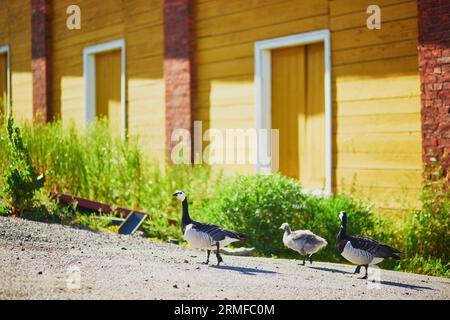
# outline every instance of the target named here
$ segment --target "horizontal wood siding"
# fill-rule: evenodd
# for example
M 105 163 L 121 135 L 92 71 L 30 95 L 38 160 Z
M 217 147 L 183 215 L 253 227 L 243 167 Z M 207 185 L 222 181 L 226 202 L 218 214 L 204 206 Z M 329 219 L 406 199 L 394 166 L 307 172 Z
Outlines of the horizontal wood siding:
M 32 118 L 32 86 L 31 63 L 31 6 L 29 0 L 0 0 L 0 45 L 10 45 L 11 69 L 12 72 L 11 77 L 12 96 L 11 98 L 13 115 L 19 120 L 28 120 Z
M 366 9 L 373 1 L 330 0 L 330 21 L 333 71 L 333 131 L 335 139 L 334 152 L 334 189 L 346 193 L 352 193 L 373 202 L 381 209 L 399 209 L 419 205 L 422 162 L 421 158 L 420 81 L 418 71 L 417 46 L 418 39 L 417 20 L 417 1 L 383 0 L 375 2 L 381 7 L 381 30 L 369 30 L 366 26 L 367 13 Z
M 382 9 L 382 30 L 370 30 L 366 28 L 367 8 L 373 1 L 336 0 L 312 1 L 287 0 L 271 1 L 262 0 L 238 1 L 209 0 L 196 2 L 196 25 L 197 39 L 196 48 L 197 80 L 196 119 L 203 121 L 204 127 L 219 128 L 237 127 L 254 128 L 256 122 L 254 74 L 254 42 L 267 39 L 329 28 L 331 30 L 333 107 L 333 189 L 338 192 L 351 193 L 372 201 L 381 209 L 392 210 L 419 204 L 418 197 L 421 180 L 420 89 L 417 55 L 417 3 L 412 0 L 380 0 L 376 2 Z M 224 168 L 226 171 L 252 173 L 255 169 L 254 165 L 240 166 Z
M 255 128 L 256 103 L 255 99 L 254 74 L 254 42 L 260 40 L 323 29 L 328 27 L 328 0 L 285 0 L 281 1 L 267 0 L 232 1 L 214 0 L 196 2 L 196 46 L 197 82 L 196 119 L 203 121 L 204 129 L 211 128 Z M 252 173 L 256 170 L 254 164 L 219 167 L 226 172 L 233 172 Z
M 54 104 L 56 111 L 61 117 L 64 123 L 74 121 L 79 128 L 85 128 L 84 111 L 83 48 L 123 38 L 126 44 L 127 92 L 127 125 L 130 134 L 138 134 L 146 152 L 159 161 L 164 159 L 165 138 L 164 117 L 163 47 L 162 0 L 110 0 L 106 6 L 103 2 L 83 0 L 77 2 L 81 9 L 81 30 L 67 30 L 66 25 L 67 14 L 65 9 L 74 2 L 67 0 L 53 1 L 53 17 L 52 21 L 53 35 L 52 45 L 53 49 Z
M 353 192 L 363 198 L 372 200 L 379 208 L 390 211 L 418 204 L 418 196 L 421 180 L 420 86 L 417 51 L 417 5 L 415 0 L 376 0 L 382 11 L 382 30 L 370 30 L 366 28 L 367 6 L 373 4 L 373 0 L 196 0 L 195 4 L 195 65 L 195 119 L 203 121 L 203 128 L 255 128 L 256 109 L 254 75 L 254 45 L 256 41 L 325 29 L 331 29 L 333 120 L 333 190 L 339 192 Z M 66 122 L 74 121 L 80 129 L 84 127 L 84 107 L 83 48 L 93 45 L 124 38 L 126 43 L 127 93 L 128 127 L 131 134 L 139 134 L 147 152 L 159 160 L 164 159 L 165 139 L 165 125 L 163 65 L 163 0 L 110 0 L 106 6 L 100 1 L 78 0 L 82 15 L 81 30 L 67 30 L 66 25 L 66 10 L 73 0 L 52 1 L 52 37 L 53 95 L 55 112 Z M 28 0 L 0 1 L 0 44 L 11 44 L 13 112 L 19 117 L 31 119 L 32 93 L 30 35 L 30 6 Z M 256 168 L 253 164 L 220 167 L 228 173 L 253 173 Z

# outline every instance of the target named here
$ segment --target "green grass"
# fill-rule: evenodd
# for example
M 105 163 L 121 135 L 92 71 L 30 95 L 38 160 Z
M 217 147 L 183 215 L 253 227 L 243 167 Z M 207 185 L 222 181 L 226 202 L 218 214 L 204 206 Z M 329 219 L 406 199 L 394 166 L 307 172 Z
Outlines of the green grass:
M 104 119 L 90 124 L 85 134 L 80 134 L 74 125 L 63 126 L 60 121 L 45 125 L 25 123 L 21 125 L 21 131 L 33 165 L 40 172 L 46 172 L 45 189 L 47 193 L 52 192 L 66 193 L 107 203 L 113 206 L 119 206 L 150 213 L 152 218 L 142 226 L 150 236 L 165 240 L 173 238 L 181 240 L 180 228 L 169 225 L 168 220 L 180 221 L 180 204 L 173 200 L 172 195 L 175 189 L 182 189 L 189 193 L 195 204 L 202 203 L 218 180 L 222 179 L 220 174 L 213 175 L 208 167 L 183 165 L 171 166 L 152 161 L 142 153 L 138 138 L 130 138 L 124 144 L 119 136 L 115 136 L 110 133 L 108 124 Z M 60 205 L 55 209 L 42 195 L 35 206 L 41 210 L 31 210 L 26 215 L 37 218 L 41 215 L 44 220 L 67 222 L 67 214 Z M 4 186 L 0 181 L 0 214 L 8 213 L 5 195 L 1 196 Z M 0 150 L 8 150 L 7 136 L 5 128 L 0 129 Z M 0 172 L 10 163 L 8 157 L 0 158 Z M 48 213 L 40 206 L 43 201 L 47 207 Z
M 78 212 L 75 208 L 62 205 L 49 196 L 49 192 L 62 192 L 148 213 L 150 217 L 141 227 L 150 237 L 164 241 L 170 239 L 183 239 L 180 228 L 181 204 L 171 197 L 174 190 L 181 189 L 187 193 L 193 218 L 218 223 L 235 230 L 248 233 L 252 238 L 247 245 L 256 246 L 258 256 L 297 257 L 295 253 L 286 249 L 281 242 L 283 232 L 277 228 L 284 222 L 289 222 L 293 229 L 307 228 L 326 238 L 330 244 L 316 255 L 317 259 L 327 261 L 343 261 L 336 249 L 335 241 L 339 226 L 338 211 L 347 210 L 349 218 L 349 232 L 374 237 L 401 250 L 404 258 L 399 262 L 393 261 L 383 262 L 383 267 L 387 268 L 449 277 L 449 215 L 450 203 L 448 190 L 442 185 L 437 185 L 436 179 L 429 185 L 425 183 L 422 209 L 412 212 L 400 229 L 393 230 L 392 226 L 373 212 L 370 206 L 349 196 L 338 195 L 328 198 L 319 198 L 303 193 L 300 182 L 278 175 L 259 175 L 223 177 L 220 173 L 214 173 L 208 166 L 168 165 L 153 161 L 141 150 L 139 137 L 129 138 L 124 144 L 121 138 L 110 133 L 108 123 L 102 119 L 90 125 L 85 133 L 81 133 L 72 125 L 64 126 L 58 121 L 45 126 L 27 123 L 21 125 L 23 139 L 33 165 L 40 173 L 45 172 L 46 180 L 44 186 L 34 197 L 34 207 L 21 214 L 27 219 L 62 223 L 93 230 L 117 232 L 117 226 L 111 226 L 107 220 Z M 0 216 L 10 212 L 4 191 L 3 179 L 0 179 Z M 8 149 L 6 131 L 3 126 L 0 130 L 0 150 L 4 155 Z M 11 160 L 3 156 L 0 160 L 0 172 L 4 172 Z

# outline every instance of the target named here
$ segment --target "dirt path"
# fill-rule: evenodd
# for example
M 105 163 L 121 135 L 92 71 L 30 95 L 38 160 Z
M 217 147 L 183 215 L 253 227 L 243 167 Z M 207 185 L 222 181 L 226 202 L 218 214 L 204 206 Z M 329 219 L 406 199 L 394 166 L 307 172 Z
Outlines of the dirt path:
M 381 270 L 378 276 L 381 282 L 359 280 L 352 272 L 355 268 L 349 265 L 326 263 L 315 263 L 311 266 L 303 267 L 295 260 L 241 257 L 224 256 L 225 264 L 219 268 L 200 264 L 206 258 L 203 252 L 168 244 L 155 243 L 137 236 L 129 237 L 74 229 L 64 226 L 39 223 L 18 219 L 0 218 L 0 299 L 210 299 L 450 299 L 450 279 Z M 378 274 L 371 274 L 372 279 Z M 215 256 L 211 261 L 215 264 Z

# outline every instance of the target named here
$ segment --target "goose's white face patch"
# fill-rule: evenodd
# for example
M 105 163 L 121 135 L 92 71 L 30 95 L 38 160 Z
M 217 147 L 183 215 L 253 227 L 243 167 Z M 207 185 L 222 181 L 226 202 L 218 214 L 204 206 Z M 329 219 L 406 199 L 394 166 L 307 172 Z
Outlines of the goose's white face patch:
M 186 196 L 186 194 L 182 191 L 176 191 L 175 194 L 176 194 L 176 198 L 180 201 L 183 202 L 185 200 Z
M 344 216 L 345 215 L 341 212 L 339 215 L 340 220 L 342 221 Z

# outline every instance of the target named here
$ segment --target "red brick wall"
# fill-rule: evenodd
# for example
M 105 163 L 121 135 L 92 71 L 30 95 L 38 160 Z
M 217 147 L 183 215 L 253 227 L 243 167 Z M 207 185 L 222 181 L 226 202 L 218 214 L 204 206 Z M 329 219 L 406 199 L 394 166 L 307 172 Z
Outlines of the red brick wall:
M 41 121 L 50 121 L 52 117 L 51 78 L 50 59 L 50 36 L 51 32 L 50 27 L 50 0 L 31 0 L 31 9 L 32 15 L 31 19 L 32 35 L 32 67 L 33 89 L 33 119 Z
M 430 165 L 435 159 L 441 161 L 446 171 L 445 174 L 450 178 L 450 68 L 450 2 L 447 0 L 418 0 L 419 18 L 419 65 L 421 80 L 422 102 L 422 127 L 423 149 L 423 160 L 425 164 Z
M 193 27 L 194 20 L 193 13 L 193 0 L 164 0 L 164 71 L 166 98 L 166 135 L 168 155 L 170 160 L 170 154 L 175 143 L 171 142 L 171 135 L 174 130 L 180 128 L 188 129 L 192 134 L 193 126 L 193 110 L 194 96 L 193 91 L 194 71 L 193 58 L 194 50 L 193 46 L 194 42 Z

